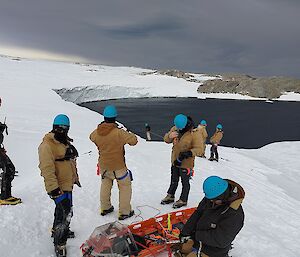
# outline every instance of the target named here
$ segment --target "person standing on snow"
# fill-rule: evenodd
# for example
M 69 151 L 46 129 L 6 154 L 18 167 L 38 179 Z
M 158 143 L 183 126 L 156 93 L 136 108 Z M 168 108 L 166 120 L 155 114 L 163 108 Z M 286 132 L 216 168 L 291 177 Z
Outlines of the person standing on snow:
M 70 122 L 69 117 L 63 114 L 59 114 L 54 119 L 52 131 L 48 133 L 44 136 L 43 140 L 38 149 L 39 159 L 39 167 L 44 180 L 46 190 L 51 199 L 53 199 L 55 203 L 54 221 L 53 225 L 52 234 L 54 241 L 55 252 L 57 257 L 66 257 L 66 246 L 67 238 L 74 237 L 74 232 L 69 229 L 70 222 L 72 215 L 72 192 L 74 184 L 80 185 L 76 167 L 76 157 L 78 157 L 78 153 L 75 147 L 71 143 L 73 140 L 68 137 L 68 133 L 70 126 Z
M 6 135 L 8 135 L 7 125 L 5 123 L 0 122 L 0 177 L 0 184 L 1 188 L 0 201 L 0 205 L 14 205 L 18 204 L 22 202 L 20 198 L 14 197 L 12 196 L 11 192 L 12 182 L 14 178 L 16 172 L 14 164 L 12 162 L 6 153 L 6 151 L 3 145 L 4 137 L 3 133 L 6 131 Z M 0 107 L 2 103 L 1 97 L 0 98 Z
M 211 154 L 209 160 L 212 161 L 214 160 L 218 162 L 219 158 L 219 157 L 218 153 L 217 148 L 220 143 L 220 142 L 223 137 L 223 128 L 221 124 L 219 124 L 216 126 L 216 130 L 214 134 L 210 139 L 210 141 L 212 145 L 210 150 Z
M 200 133 L 203 143 L 203 155 L 199 157 L 201 157 L 206 158 L 205 153 L 206 146 L 206 142 L 208 135 L 207 131 L 206 130 L 207 124 L 206 120 L 201 120 L 200 124 L 198 126 L 195 130 L 196 132 L 197 130 L 199 134 Z
M 175 199 L 175 193 L 178 186 L 179 178 L 181 178 L 182 186 L 182 190 L 181 195 L 178 201 L 173 204 L 173 208 L 179 208 L 187 205 L 188 197 L 190 189 L 190 184 L 189 180 L 193 174 L 194 162 L 195 156 L 199 156 L 203 155 L 203 142 L 201 137 L 198 132 L 193 131 L 194 123 L 192 119 L 182 114 L 178 114 L 174 119 L 174 125 L 169 132 L 165 134 L 164 139 L 165 143 L 173 143 L 171 159 L 171 181 L 170 186 L 167 192 L 167 196 L 163 199 L 162 198 L 161 204 L 166 204 L 173 203 Z
M 231 248 L 231 244 L 244 225 L 244 213 L 241 204 L 245 196 L 245 193 L 242 187 L 237 183 L 227 179 L 223 179 L 217 176 L 210 176 L 203 182 L 203 189 L 205 196 L 199 204 L 195 211 L 185 224 L 179 236 L 182 244 L 181 249 L 184 250 L 185 256 L 192 257 L 200 256 L 203 257 L 212 257 L 216 256 L 221 257 L 228 257 L 228 252 Z M 197 250 L 200 251 L 197 256 Z
M 147 123 L 145 123 L 146 136 L 146 140 L 149 141 L 151 141 L 151 128 L 149 124 Z
M 124 147 L 127 143 L 132 146 L 136 145 L 138 141 L 136 135 L 132 133 L 119 128 L 116 123 L 117 111 L 114 105 L 109 105 L 104 108 L 103 114 L 104 118 L 104 122 L 100 123 L 96 129 L 90 134 L 90 139 L 97 146 L 99 153 L 99 160 L 98 164 L 101 172 L 101 188 L 100 193 L 101 215 L 104 216 L 114 211 L 114 208 L 111 203 L 111 190 L 113 185 L 113 181 L 116 180 L 119 188 L 119 220 L 124 220 L 134 215 L 134 212 L 131 207 L 132 188 L 131 187 L 132 175 L 131 171 L 127 168 L 125 161 L 125 151 Z

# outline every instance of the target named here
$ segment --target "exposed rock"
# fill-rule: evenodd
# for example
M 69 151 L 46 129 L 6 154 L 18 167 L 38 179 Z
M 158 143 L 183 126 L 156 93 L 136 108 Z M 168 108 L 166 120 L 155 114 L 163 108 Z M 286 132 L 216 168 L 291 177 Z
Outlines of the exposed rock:
M 286 92 L 291 92 L 300 93 L 300 80 L 291 78 L 280 77 L 258 78 L 253 77 L 248 75 L 236 74 L 224 74 L 221 79 L 210 80 L 206 81 L 198 88 L 198 92 L 205 93 L 237 93 L 254 97 L 265 98 L 271 99 L 278 98 Z
M 147 75 L 151 75 L 157 73 L 154 71 L 152 72 L 141 72 L 140 75 L 145 75 L 143 76 Z
M 199 80 L 192 78 L 194 79 L 187 79 L 187 81 L 192 82 L 199 83 Z
M 162 71 L 158 71 L 156 72 L 162 75 L 166 75 L 174 77 L 188 79 L 194 77 L 194 76 L 188 73 L 182 71 L 176 70 L 160 70 Z
M 170 76 L 179 78 L 188 79 L 193 78 L 194 76 L 188 73 L 182 71 L 176 70 L 171 70 L 167 69 L 169 70 L 159 70 L 152 72 L 142 72 L 141 75 L 147 75 L 158 74 Z

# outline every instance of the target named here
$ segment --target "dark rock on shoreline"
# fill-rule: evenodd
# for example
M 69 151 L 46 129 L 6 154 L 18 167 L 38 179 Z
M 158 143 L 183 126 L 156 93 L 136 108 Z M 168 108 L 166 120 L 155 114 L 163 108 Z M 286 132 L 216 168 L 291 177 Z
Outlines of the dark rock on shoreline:
M 281 77 L 266 77 L 256 78 L 248 75 L 234 74 L 223 74 L 222 78 L 218 79 L 205 81 L 202 85 L 200 85 L 197 91 L 200 93 L 237 93 L 254 97 L 265 98 L 271 99 L 278 98 L 283 94 L 287 92 L 291 92 L 300 93 L 300 80 L 291 78 Z

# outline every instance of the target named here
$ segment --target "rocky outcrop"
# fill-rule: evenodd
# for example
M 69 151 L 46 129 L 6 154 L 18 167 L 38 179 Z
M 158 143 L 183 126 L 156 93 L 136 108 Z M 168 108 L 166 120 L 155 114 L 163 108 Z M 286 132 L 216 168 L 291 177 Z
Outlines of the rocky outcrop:
M 193 78 L 194 76 L 188 73 L 178 70 L 160 70 L 162 71 L 158 71 L 156 72 L 162 75 L 165 75 L 179 78 L 188 79 Z
M 164 75 L 173 77 L 180 78 L 184 79 L 189 82 L 200 83 L 204 82 L 203 81 L 198 79 L 192 74 L 183 71 L 177 70 L 168 69 L 166 70 L 159 70 L 151 72 L 143 72 L 139 75 L 154 75 L 152 74 L 160 75 Z M 218 76 L 213 75 L 209 75 L 201 74 L 200 76 L 208 76 L 212 78 L 212 79 L 218 77 Z M 199 76 L 197 77 L 199 78 Z
M 223 74 L 221 79 L 217 79 L 205 81 L 202 85 L 199 86 L 198 91 L 200 93 L 237 93 L 254 97 L 265 98 L 271 99 L 278 98 L 286 92 L 291 92 L 300 93 L 300 80 L 298 79 L 288 78 L 282 77 L 256 78 L 248 75 L 234 74 Z
M 141 75 L 147 75 L 156 74 L 165 75 L 173 77 L 182 78 L 187 80 L 193 78 L 194 78 L 194 76 L 188 73 L 178 70 L 172 70 L 166 69 L 168 70 L 159 70 L 151 72 L 142 72 Z

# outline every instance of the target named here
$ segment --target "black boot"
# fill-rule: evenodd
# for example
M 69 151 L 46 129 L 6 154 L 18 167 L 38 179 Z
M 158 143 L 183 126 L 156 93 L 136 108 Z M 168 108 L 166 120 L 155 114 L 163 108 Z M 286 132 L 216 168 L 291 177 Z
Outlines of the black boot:
M 120 220 L 124 220 L 133 216 L 134 215 L 134 211 L 132 209 L 132 212 L 131 210 L 129 214 L 120 214 L 118 219 Z
M 114 207 L 112 205 L 109 209 L 105 210 L 101 210 L 101 214 L 100 212 L 101 216 L 104 216 L 114 211 Z

